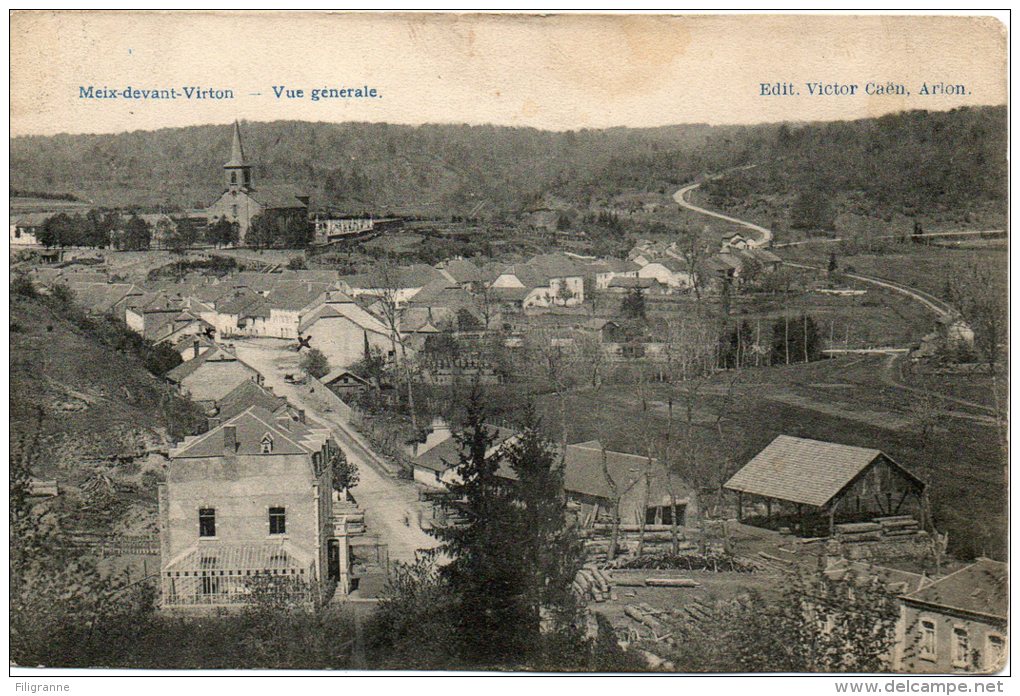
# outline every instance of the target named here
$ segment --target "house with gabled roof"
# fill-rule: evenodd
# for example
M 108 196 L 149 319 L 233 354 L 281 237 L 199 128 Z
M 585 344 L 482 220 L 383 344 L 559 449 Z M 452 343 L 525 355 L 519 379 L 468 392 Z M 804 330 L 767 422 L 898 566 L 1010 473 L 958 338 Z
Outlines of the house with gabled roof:
M 1008 653 L 1009 583 L 1007 563 L 979 557 L 974 563 L 914 590 L 903 593 L 900 599 L 900 616 L 894 662 L 897 671 L 916 673 L 992 673 L 1006 666 Z
M 692 287 L 695 281 L 695 276 L 686 262 L 671 256 L 664 256 L 650 260 L 638 270 L 637 277 L 642 278 L 653 279 L 663 286 L 675 290 L 683 290 Z
M 535 256 L 525 263 L 508 266 L 492 281 L 490 287 L 498 292 L 501 299 L 519 303 L 522 310 L 530 307 L 577 306 L 584 302 L 584 271 L 577 262 L 564 254 L 555 253 Z
M 473 289 L 483 282 L 483 276 L 481 270 L 469 260 L 461 258 L 454 258 L 442 262 L 436 266 L 446 279 L 458 287 L 468 290 Z
M 776 518 L 805 533 L 834 533 L 836 522 L 856 522 L 883 516 L 920 516 L 923 509 L 924 482 L 879 450 L 784 435 L 780 435 L 727 481 L 724 488 L 737 494 L 738 519 L 742 521 L 749 515 L 768 525 Z
M 273 583 L 305 605 L 319 605 L 336 592 L 348 592 L 351 568 L 345 516 L 333 510 L 332 465 L 339 448 L 328 429 L 307 424 L 253 405 L 202 435 L 188 437 L 171 450 L 165 483 L 159 484 L 160 577 L 161 609 L 175 611 L 202 611 L 244 607 L 260 583 Z
M 392 301 L 395 307 L 401 308 L 418 292 L 431 283 L 448 280 L 442 272 L 425 264 L 415 264 L 394 268 L 380 267 L 366 273 L 345 276 L 341 276 L 338 282 L 340 289 L 353 298 L 368 296 L 384 298 L 388 301 Z
M 253 381 L 261 385 L 264 380 L 262 375 L 253 367 L 242 361 L 233 353 L 220 346 L 207 351 L 167 372 L 164 377 L 168 382 L 193 401 L 202 404 L 210 405 L 221 399 L 244 381 Z
M 397 354 L 396 340 L 390 329 L 383 321 L 354 302 L 352 298 L 337 290 L 328 294 L 324 302 L 302 317 L 299 326 L 299 334 L 308 341 L 309 347 L 320 350 L 326 357 L 331 369 L 347 368 L 363 358 L 367 350 L 379 352 L 384 358 L 393 359 Z
M 214 402 L 210 408 L 214 415 L 210 416 L 210 426 L 215 427 L 242 412 L 254 406 L 271 413 L 275 417 L 286 416 L 305 423 L 305 415 L 303 410 L 291 406 L 285 397 L 276 395 L 271 388 L 251 380 L 245 380 L 222 398 Z
M 619 504 L 621 523 L 626 524 L 672 524 L 682 526 L 692 523 L 700 515 L 696 492 L 678 476 L 668 470 L 654 457 L 610 450 L 596 440 L 567 445 L 564 454 L 564 489 L 568 500 L 580 505 L 580 522 L 586 526 L 598 519 L 612 516 L 614 505 Z

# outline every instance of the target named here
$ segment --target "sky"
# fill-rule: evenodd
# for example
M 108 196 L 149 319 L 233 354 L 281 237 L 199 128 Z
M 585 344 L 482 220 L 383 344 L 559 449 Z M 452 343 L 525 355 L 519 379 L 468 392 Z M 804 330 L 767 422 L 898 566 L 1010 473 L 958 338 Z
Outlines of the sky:
M 945 110 L 965 105 L 1006 104 L 1006 28 L 994 18 L 964 17 L 789 15 L 664 16 L 660 15 L 554 15 L 550 16 L 427 14 L 28 12 L 15 12 L 11 21 L 11 135 L 132 131 L 242 120 L 365 121 L 399 123 L 487 123 L 558 130 L 620 126 L 641 127 L 689 123 L 717 124 L 856 119 L 909 109 Z M 81 87 L 115 89 L 215 88 L 234 91 L 234 100 L 81 99 Z M 376 88 L 377 98 L 310 100 L 311 89 Z M 853 95 L 811 96 L 807 86 L 810 82 L 859 86 Z M 919 95 L 923 83 L 965 85 L 962 95 Z M 866 95 L 868 82 L 901 84 L 911 95 Z M 799 95 L 761 96 L 761 83 L 792 83 Z M 306 90 L 300 99 L 275 98 L 272 87 Z

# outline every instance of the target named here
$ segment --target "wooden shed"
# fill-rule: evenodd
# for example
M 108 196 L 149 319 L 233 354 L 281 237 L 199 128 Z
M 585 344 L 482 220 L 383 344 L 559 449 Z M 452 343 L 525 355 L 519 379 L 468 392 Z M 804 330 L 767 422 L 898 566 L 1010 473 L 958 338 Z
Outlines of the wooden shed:
M 873 517 L 896 515 L 922 515 L 924 483 L 880 450 L 796 437 L 780 435 L 725 483 L 725 489 L 738 493 L 738 519 L 744 520 L 745 504 L 764 502 L 766 519 L 771 521 L 775 513 L 803 528 L 827 521 L 828 533 L 832 535 L 836 522 L 857 521 Z

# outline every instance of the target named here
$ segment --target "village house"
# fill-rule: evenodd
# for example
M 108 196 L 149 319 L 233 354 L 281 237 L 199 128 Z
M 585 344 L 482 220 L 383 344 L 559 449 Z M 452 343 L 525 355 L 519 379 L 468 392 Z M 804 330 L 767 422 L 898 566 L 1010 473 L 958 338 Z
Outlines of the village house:
M 725 489 L 736 493 L 738 518 L 763 524 L 788 526 L 810 536 L 834 534 L 837 522 L 853 522 L 891 516 L 920 516 L 923 509 L 924 483 L 879 450 L 789 436 L 779 435 L 724 484 Z
M 585 266 L 586 274 L 592 277 L 595 290 L 605 290 L 609 288 L 612 280 L 622 278 L 637 278 L 640 269 L 640 265 L 630 260 L 626 260 L 609 257 L 604 259 L 599 259 L 588 262 Z
M 38 236 L 46 222 L 53 213 L 24 213 L 10 218 L 10 226 L 9 243 L 12 248 L 17 247 L 39 246 Z
M 284 397 L 274 394 L 272 389 L 256 382 L 251 380 L 245 380 L 227 394 L 212 404 L 209 409 L 210 428 L 215 427 L 254 406 L 269 412 L 275 417 L 286 416 L 302 423 L 306 422 L 304 410 L 293 407 Z
M 492 282 L 490 287 L 500 292 L 501 297 L 505 292 L 507 299 L 525 309 L 530 307 L 577 306 L 584 302 L 584 292 L 583 271 L 577 263 L 564 254 L 545 254 L 536 256 L 523 264 L 516 264 L 505 268 Z
M 992 673 L 1005 667 L 1007 661 L 1009 585 L 1007 563 L 979 557 L 976 562 L 914 591 L 904 594 L 900 599 L 901 609 L 895 658 L 895 670 L 916 673 Z
M 371 389 L 372 385 L 369 381 L 344 368 L 336 368 L 319 380 L 322 383 L 342 400 L 346 402 L 356 395 Z
M 414 443 L 409 446 L 408 454 L 412 462 L 414 481 L 429 487 L 443 489 L 453 483 L 459 483 L 461 479 L 456 470 L 459 465 L 461 447 L 447 423 L 438 418 L 433 420 L 430 431 L 424 442 Z M 517 434 L 509 429 L 490 425 L 485 428 L 495 438 L 485 454 L 487 459 L 496 456 L 515 440 Z
M 364 296 L 371 296 L 392 304 L 397 309 L 401 308 L 409 302 L 411 298 L 428 285 L 437 281 L 448 282 L 446 276 L 438 270 L 425 264 L 414 264 L 414 265 L 388 269 L 382 268 L 366 273 L 340 277 L 338 287 L 349 296 L 356 298 Z
M 161 292 L 129 296 L 124 304 L 124 321 L 130 329 L 148 339 L 153 339 L 161 335 L 161 331 L 169 324 L 173 323 L 175 318 L 184 310 L 183 299 Z
M 162 344 L 177 345 L 182 338 L 201 336 L 212 337 L 215 333 L 215 329 L 211 324 L 200 318 L 190 310 L 184 309 L 154 333 L 150 338 L 156 345 Z
M 483 281 L 482 273 L 478 267 L 469 260 L 461 258 L 455 258 L 438 263 L 436 267 L 451 283 L 465 290 L 473 290 L 479 287 Z
M 255 583 L 274 583 L 308 605 L 323 603 L 335 591 L 345 595 L 349 588 L 350 558 L 345 517 L 333 511 L 332 461 L 339 448 L 326 428 L 316 428 L 253 405 L 202 435 L 190 437 L 171 450 L 165 483 L 159 484 L 160 579 L 161 607 L 165 610 L 203 610 L 241 607 L 248 601 Z
M 81 306 L 88 315 L 96 317 L 105 316 L 119 317 L 130 299 L 142 296 L 145 292 L 135 285 L 126 283 L 84 282 L 66 282 L 67 287 L 72 291 L 76 303 Z
M 217 345 L 209 336 L 202 334 L 196 335 L 183 335 L 176 342 L 171 344 L 176 352 L 181 355 L 182 362 L 186 362 L 195 358 L 199 357 L 210 350 L 217 348 Z
M 233 132 L 231 158 L 223 167 L 225 175 L 226 189 L 206 210 L 209 225 L 223 219 L 238 225 L 239 244 L 243 246 L 254 218 L 263 214 L 295 213 L 301 215 L 307 215 L 308 197 L 287 190 L 255 187 L 252 177 L 251 166 L 246 159 L 241 139 L 239 124 L 235 121 Z
M 567 500 L 579 506 L 579 522 L 586 528 L 600 518 L 612 517 L 614 507 L 618 505 L 621 524 L 649 524 L 685 526 L 691 524 L 700 515 L 696 493 L 677 476 L 666 469 L 657 458 L 608 450 L 597 440 L 567 445 L 564 456 L 564 487 Z
M 237 356 L 223 348 L 217 347 L 179 365 L 167 372 L 164 378 L 195 403 L 210 405 L 224 397 L 240 384 L 248 380 L 263 384 L 263 377 L 257 370 L 240 360 Z
M 324 302 L 302 318 L 299 328 L 300 335 L 308 340 L 309 346 L 320 350 L 326 357 L 331 369 L 348 368 L 371 352 L 377 352 L 387 359 L 399 358 L 397 341 L 388 326 L 381 320 L 357 304 L 344 293 L 335 291 L 328 294 Z
M 674 291 L 685 290 L 693 286 L 695 281 L 694 274 L 690 271 L 686 262 L 670 256 L 651 260 L 640 268 L 637 273 L 637 278 L 653 279 L 661 285 Z

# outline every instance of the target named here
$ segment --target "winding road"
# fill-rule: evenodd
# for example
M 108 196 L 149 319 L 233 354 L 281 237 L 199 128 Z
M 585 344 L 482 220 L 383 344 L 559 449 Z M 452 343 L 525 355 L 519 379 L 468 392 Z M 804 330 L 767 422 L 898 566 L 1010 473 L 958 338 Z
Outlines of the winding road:
M 678 190 L 672 198 L 682 207 L 697 213 L 726 221 L 741 226 L 754 232 L 760 237 L 747 240 L 748 246 L 753 247 L 760 247 L 769 246 L 774 238 L 771 231 L 761 226 L 713 211 L 702 208 L 691 203 L 687 199 L 687 195 L 692 191 L 700 187 L 703 183 L 692 183 Z M 719 174 L 707 178 L 714 179 L 723 175 Z

